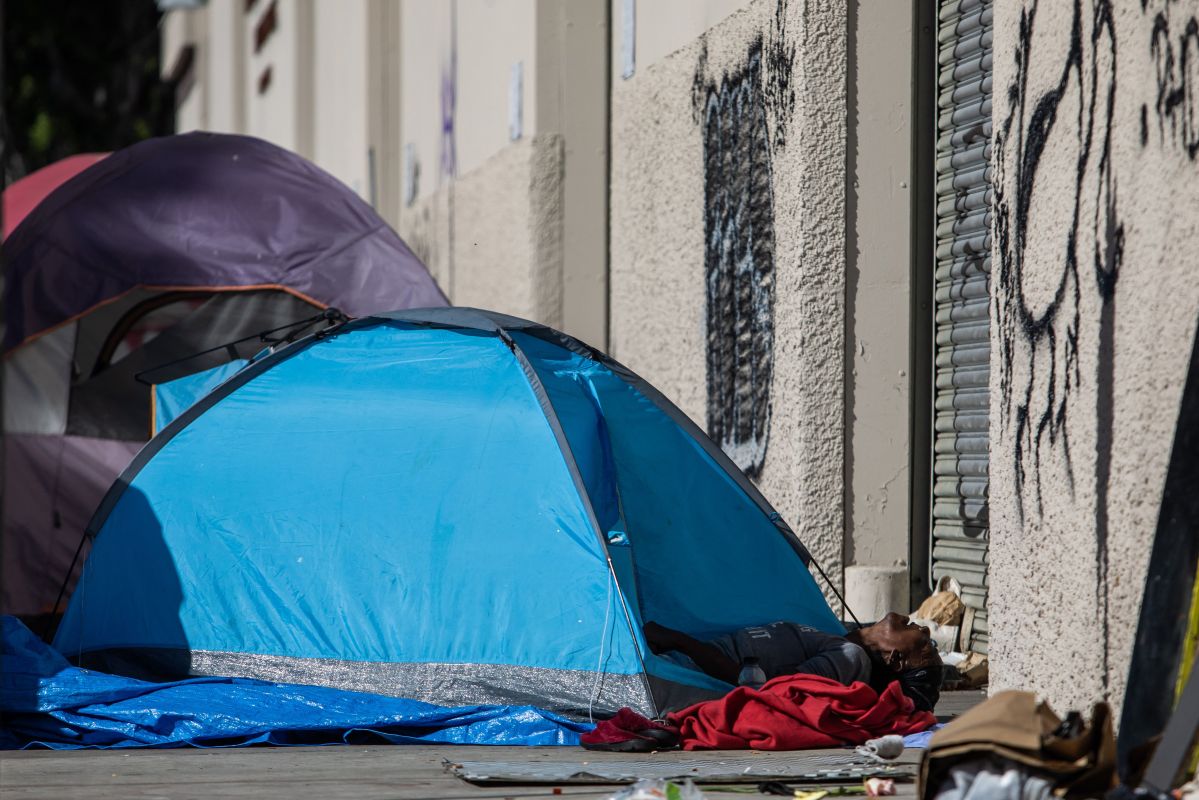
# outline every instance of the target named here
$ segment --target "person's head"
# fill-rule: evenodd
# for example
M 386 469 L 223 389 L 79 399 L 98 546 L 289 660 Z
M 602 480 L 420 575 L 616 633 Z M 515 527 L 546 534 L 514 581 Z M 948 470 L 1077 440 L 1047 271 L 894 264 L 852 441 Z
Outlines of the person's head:
M 872 662 L 872 685 L 881 692 L 892 681 L 899 681 L 905 694 L 912 699 L 919 710 L 932 710 L 938 699 L 942 676 L 942 662 L 927 628 L 914 623 L 906 616 L 896 613 L 890 613 L 877 623 L 857 630 L 853 638 L 865 649 Z

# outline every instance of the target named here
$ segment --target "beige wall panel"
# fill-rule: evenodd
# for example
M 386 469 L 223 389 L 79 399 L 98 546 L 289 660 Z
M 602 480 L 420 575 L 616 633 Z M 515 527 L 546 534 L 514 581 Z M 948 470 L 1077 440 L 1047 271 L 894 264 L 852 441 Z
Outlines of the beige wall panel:
M 169 77 L 176 64 L 183 49 L 188 43 L 193 43 L 191 18 L 197 12 L 189 10 L 175 10 L 164 15 L 161 24 L 160 59 L 160 73 L 163 78 Z
M 178 66 L 188 45 L 194 49 L 191 71 L 190 87 L 182 99 L 176 98 L 175 121 L 177 133 L 208 129 L 209 121 L 208 105 L 211 99 L 208 82 L 208 66 L 210 62 L 210 45 L 208 32 L 210 13 L 206 6 L 196 9 L 182 9 L 174 11 L 164 16 L 161 47 L 161 74 L 165 77 L 171 77 Z
M 203 94 L 199 86 L 195 86 L 182 103 L 177 106 L 175 116 L 176 133 L 184 133 L 206 129 L 204 118 Z
M 298 84 L 301 78 L 299 64 L 301 4 L 307 0 L 277 0 L 277 27 L 259 51 L 255 52 L 255 29 L 262 18 L 272 6 L 272 2 L 260 0 L 249 14 L 245 14 L 246 34 L 244 45 L 247 55 L 247 71 L 245 77 L 247 102 L 246 132 L 291 150 L 302 151 L 302 135 L 297 124 L 298 106 Z M 259 92 L 260 81 L 269 67 L 270 85 L 263 91 Z
M 409 150 L 403 157 L 411 162 L 401 169 L 415 169 L 416 198 L 429 198 L 449 181 L 454 163 L 452 146 L 454 97 L 453 62 L 453 3 L 422 0 L 401 0 L 400 43 L 400 113 L 401 147 Z M 407 214 L 407 209 L 401 209 L 401 219 Z
M 340 0 L 334 3 L 317 1 L 314 5 L 313 98 L 313 161 L 342 181 L 361 197 L 369 199 L 367 120 L 367 0 Z
M 401 5 L 393 0 L 368 0 L 367 61 L 368 102 L 366 110 L 369 147 L 374 154 L 373 174 L 368 170 L 368 175 L 374 182 L 374 200 L 376 211 L 393 227 L 398 226 L 403 184 L 402 142 L 400 121 L 402 80 L 400 55 Z
M 637 69 L 650 67 L 675 51 L 687 46 L 735 12 L 749 5 L 750 0 L 635 0 L 633 4 L 634 12 L 635 61 Z M 622 51 L 624 16 L 627 0 L 611 0 L 613 37 L 612 78 L 614 82 L 622 79 Z
M 509 144 L 509 87 L 512 64 L 523 63 L 522 128 L 525 136 L 536 134 L 536 95 L 534 91 L 537 31 L 537 0 L 459 0 L 441 3 L 422 0 L 403 0 L 401 28 L 402 138 L 405 145 L 411 144 L 421 174 L 416 196 L 424 199 L 445 185 L 452 176 L 471 172 Z
M 240 133 L 244 125 L 244 32 L 244 0 L 209 0 L 206 8 L 207 18 L 206 53 L 207 129 L 216 132 Z
M 478 167 L 509 144 L 509 88 L 512 65 L 522 61 L 523 82 L 521 124 L 525 137 L 537 134 L 536 94 L 533 89 L 537 66 L 537 0 L 458 0 L 457 77 L 457 105 L 454 126 L 457 143 L 457 165 L 459 174 L 465 174 Z
M 600 349 L 607 348 L 608 142 L 609 100 L 608 65 L 608 0 L 575 0 L 569 3 L 539 0 L 538 10 L 537 73 L 526 77 L 526 92 L 536 92 L 536 129 L 541 133 L 560 133 L 564 144 L 563 181 L 563 205 L 562 326 L 565 331 Z
M 402 235 L 421 239 L 455 302 L 472 302 L 516 313 L 527 312 L 600 346 L 606 345 L 607 82 L 606 78 L 607 10 L 604 0 L 579 0 L 568 5 L 551 0 L 461 0 L 445 4 L 405 2 L 401 7 L 401 139 L 402 203 L 399 214 Z M 505 246 L 506 261 L 474 265 L 474 248 L 453 237 L 478 229 L 486 231 L 485 238 L 524 243 L 517 249 Z M 510 114 L 519 103 L 519 139 L 513 143 Z M 520 63 L 520 88 L 513 96 L 513 65 Z M 558 259 L 552 270 L 545 260 L 552 253 Z

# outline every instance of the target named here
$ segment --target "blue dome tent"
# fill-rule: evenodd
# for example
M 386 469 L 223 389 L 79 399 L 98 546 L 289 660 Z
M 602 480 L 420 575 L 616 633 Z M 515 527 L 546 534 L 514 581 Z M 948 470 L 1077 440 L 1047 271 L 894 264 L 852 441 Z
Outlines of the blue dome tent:
M 550 328 L 498 314 L 463 308 L 440 308 L 365 317 L 311 336 L 250 364 L 175 419 L 146 446 L 106 496 L 88 528 L 94 546 L 54 643 L 80 665 L 143 677 L 234 675 L 331 686 L 448 704 L 527 703 L 570 713 L 609 713 L 624 705 L 652 715 L 725 692 L 730 687 L 686 665 L 650 653 L 640 629 L 651 620 L 701 637 L 784 618 L 832 632 L 844 632 L 809 572 L 807 551 L 751 483 L 687 417 L 643 380 L 597 351 Z

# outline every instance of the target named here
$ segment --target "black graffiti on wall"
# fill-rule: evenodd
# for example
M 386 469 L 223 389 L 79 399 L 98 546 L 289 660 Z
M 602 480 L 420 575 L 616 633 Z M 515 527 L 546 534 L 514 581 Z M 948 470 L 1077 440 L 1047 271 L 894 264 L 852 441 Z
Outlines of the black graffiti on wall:
M 1007 115 L 996 134 L 996 236 L 1000 266 L 993 307 L 1001 360 L 1001 423 L 1012 433 L 1015 491 L 1020 517 L 1043 514 L 1042 471 L 1051 455 L 1064 467 L 1069 492 L 1074 493 L 1076 477 L 1068 423 L 1075 408 L 1086 404 L 1095 414 L 1095 601 L 1102 631 L 1108 631 L 1108 491 L 1112 454 L 1115 291 L 1123 258 L 1124 227 L 1120 219 L 1112 157 L 1112 138 L 1117 88 L 1117 43 L 1110 0 L 1075 0 L 1068 39 L 1035 38 L 1039 2 L 1030 0 L 1021 13 L 1015 77 L 1007 91 Z M 1074 166 L 1073 195 L 1067 225 L 1032 226 L 1038 183 L 1051 177 L 1041 172 L 1044 158 L 1067 152 L 1068 160 L 1055 161 L 1057 170 Z M 1096 343 L 1086 362 L 1095 364 L 1095 374 L 1082 373 L 1082 341 Z M 1055 261 L 1062 267 L 1046 284 L 1043 265 Z M 1033 90 L 1035 76 L 1054 75 L 1049 85 Z M 1041 46 L 1051 42 L 1065 45 L 1056 51 L 1034 51 L 1034 42 Z M 1102 673 L 1105 688 L 1110 671 L 1105 646 Z M 1036 213 L 1051 215 L 1059 211 L 1051 201 Z M 1026 271 L 1026 261 L 1036 258 L 1036 274 Z
M 1002 425 L 1012 436 L 1016 491 L 1021 519 L 1042 515 L 1042 468 L 1050 453 L 1061 457 L 1072 485 L 1074 478 L 1068 422 L 1076 409 L 1094 413 L 1094 527 L 1096 540 L 1095 603 L 1103 641 L 1110 643 L 1108 517 L 1114 417 L 1115 329 L 1126 233 L 1119 209 L 1112 141 L 1117 117 L 1117 34 L 1112 0 L 1074 0 L 1069 37 L 1036 35 L 1038 0 L 1027 0 L 1021 15 L 1015 74 L 1006 94 L 1006 117 L 996 134 L 996 248 L 999 264 L 993 309 L 1001 360 Z M 1173 706 L 1173 683 L 1182 650 L 1185 616 L 1176 612 L 1190 601 L 1199 549 L 1199 495 L 1193 490 L 1199 471 L 1199 335 L 1197 331 L 1176 426 L 1137 631 L 1121 729 L 1121 756 L 1159 731 Z M 1130 96 L 1119 119 L 1137 127 L 1142 148 L 1155 144 L 1194 161 L 1199 153 L 1199 132 L 1192 94 L 1196 87 L 1190 73 L 1199 68 L 1199 21 L 1189 14 L 1179 23 L 1179 4 L 1171 0 L 1141 0 L 1145 26 L 1123 40 L 1147 42 L 1157 84 L 1132 89 L 1152 95 L 1151 103 Z M 1073 165 L 1073 201 L 1065 224 L 1058 223 L 1058 186 L 1050 199 L 1037 197 L 1039 183 L 1057 178 L 1063 164 Z M 1103 648 L 1102 674 L 1105 694 L 1112 674 L 1109 646 Z M 1087 414 L 1079 414 L 1073 430 L 1084 424 Z M 1045 270 L 1053 262 L 1062 265 L 1057 273 Z M 1055 11 L 1057 0 L 1040 0 Z
M 1042 514 L 1042 467 L 1050 451 L 1061 457 L 1072 492 L 1075 480 L 1068 422 L 1073 406 L 1082 401 L 1084 384 L 1090 384 L 1086 397 L 1095 404 L 1099 429 L 1099 484 L 1104 488 L 1110 460 L 1112 338 L 1114 330 L 1114 295 L 1123 256 L 1124 228 L 1118 212 L 1117 189 L 1112 160 L 1112 137 L 1117 84 L 1116 67 L 1117 46 L 1110 0 L 1074 0 L 1071 29 L 1060 50 L 1042 53 L 1033 51 L 1034 36 L 1039 2 L 1031 0 L 1021 14 L 1015 76 L 1006 93 L 1007 114 L 995 136 L 996 231 L 999 268 L 993 304 L 1001 362 L 1002 424 L 1013 429 L 1015 484 L 1020 515 Z M 1052 151 L 1070 154 L 1067 163 L 1074 167 L 1073 192 L 1067 225 L 1053 226 L 1054 234 L 1033 230 L 1033 205 L 1041 175 L 1042 160 Z M 1082 375 L 1079 337 L 1084 323 L 1098 325 L 1098 375 Z M 1047 252 L 1056 256 L 1061 269 L 1047 282 L 1042 268 L 1033 281 L 1024 268 L 1035 252 L 1038 268 L 1047 262 Z M 1097 294 L 1099 319 L 1083 319 L 1084 292 Z M 1032 75 L 1048 73 L 1056 77 L 1049 85 L 1033 91 Z M 1106 498 L 1100 497 L 1097 518 L 1106 516 Z M 1057 213 L 1056 205 L 1039 213 Z
M 774 335 L 775 243 L 772 154 L 785 144 L 788 120 L 796 102 L 791 79 L 795 53 L 785 38 L 785 4 L 780 0 L 770 36 L 756 38 L 740 66 L 717 79 L 709 78 L 706 51 L 701 54 L 692 88 L 693 109 L 703 137 L 706 318 L 707 421 L 708 433 L 744 472 L 755 477 L 761 473 L 769 437 Z
M 1180 13 L 1176 3 L 1169 0 L 1141 0 L 1142 13 L 1154 15 L 1149 44 L 1149 50 L 1155 73 L 1156 93 L 1153 106 L 1159 142 L 1180 146 L 1192 161 L 1199 155 L 1199 112 L 1194 95 L 1199 88 L 1199 20 L 1192 14 L 1180 19 L 1174 15 Z M 1146 147 L 1150 136 L 1147 103 L 1141 106 L 1141 144 Z

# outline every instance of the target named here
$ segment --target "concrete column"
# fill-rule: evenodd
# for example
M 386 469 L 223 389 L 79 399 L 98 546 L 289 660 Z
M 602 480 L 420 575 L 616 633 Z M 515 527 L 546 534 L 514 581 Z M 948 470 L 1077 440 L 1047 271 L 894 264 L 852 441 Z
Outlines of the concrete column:
M 394 227 L 399 225 L 403 172 L 400 115 L 401 104 L 400 5 L 393 0 L 369 0 L 368 13 L 367 73 L 368 85 L 368 138 L 371 161 L 368 165 L 371 190 L 370 197 L 378 213 Z
M 1199 283 L 1194 277 L 1199 201 L 1199 143 L 1185 54 L 1192 51 L 1199 2 L 1062 3 L 996 2 L 994 14 L 994 241 L 992 281 L 990 642 L 992 689 L 1019 687 L 1045 694 L 1059 712 L 1106 698 L 1118 705 L 1123 696 L 1151 548 L 1176 447 L 1182 469 L 1194 469 L 1191 422 L 1179 420 L 1180 399 L 1191 371 L 1191 351 L 1199 315 Z M 1184 499 L 1182 521 L 1196 518 L 1193 482 Z
M 912 220 L 912 121 L 913 3 L 890 0 L 855 0 L 849 4 L 847 185 L 845 454 L 846 492 L 845 563 L 880 568 L 906 564 L 909 557 L 909 448 L 927 446 L 925 442 L 909 442 L 911 322 Z M 905 611 L 910 601 L 906 589 L 888 601 L 897 604 L 888 610 Z M 847 571 L 847 592 L 868 591 L 852 585 Z
M 564 330 L 601 349 L 607 346 L 608 288 L 607 280 L 608 192 L 608 13 L 606 0 L 579 0 L 567 4 L 552 0 L 539 0 L 537 11 L 538 68 L 535 77 L 537 131 L 561 135 L 563 143 L 562 185 L 563 243 L 561 287 L 561 317 Z
M 370 200 L 369 149 L 368 121 L 371 98 L 368 92 L 368 63 L 373 35 L 369 28 L 369 0 L 341 0 L 337 3 L 318 2 L 313 5 L 312 35 L 313 49 L 308 55 L 312 97 L 310 116 L 313 161 L 343 182 L 362 198 Z M 382 105 L 386 100 L 381 98 L 375 102 Z
M 315 16 L 314 0 L 292 0 L 292 10 L 295 17 L 293 38 L 294 48 L 286 67 L 294 71 L 294 150 L 309 159 L 315 159 L 316 81 L 315 77 L 316 61 L 314 56 L 316 47 Z
M 244 48 L 244 0 L 209 0 L 206 6 L 207 20 L 205 81 L 206 85 L 208 118 L 205 124 L 206 129 L 218 132 L 244 132 L 245 55 Z

